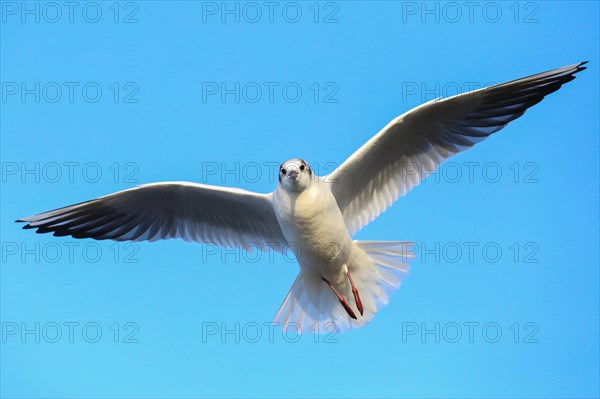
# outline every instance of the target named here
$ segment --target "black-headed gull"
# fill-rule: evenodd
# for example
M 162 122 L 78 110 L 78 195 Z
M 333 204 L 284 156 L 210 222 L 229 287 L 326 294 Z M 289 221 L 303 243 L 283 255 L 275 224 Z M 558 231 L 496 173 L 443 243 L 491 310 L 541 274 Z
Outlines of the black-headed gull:
M 279 169 L 279 183 L 273 193 L 262 194 L 236 189 L 183 182 L 168 182 L 149 184 L 18 220 L 39 233 L 53 232 L 55 236 L 138 241 L 180 238 L 189 241 L 279 249 L 291 247 L 300 266 L 300 272 L 275 317 L 275 323 L 292 323 L 306 331 L 342 330 L 363 326 L 387 303 L 391 292 L 398 288 L 408 269 L 407 260 L 412 256 L 406 242 L 354 241 L 352 236 L 418 184 L 443 161 L 497 132 L 546 96 L 575 78 L 574 74 L 585 69 L 583 62 L 461 95 L 430 101 L 394 119 L 352 155 L 329 176 L 316 177 L 307 162 L 298 158 L 284 162 Z

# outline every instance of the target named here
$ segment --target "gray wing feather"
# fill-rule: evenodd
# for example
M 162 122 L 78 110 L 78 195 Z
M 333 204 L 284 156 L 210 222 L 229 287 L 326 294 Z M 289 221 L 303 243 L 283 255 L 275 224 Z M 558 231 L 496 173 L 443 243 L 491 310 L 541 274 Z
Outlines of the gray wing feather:
M 271 195 L 258 194 L 247 191 L 185 182 L 165 182 L 144 185 L 88 201 L 17 220 L 17 222 L 27 222 L 24 229 L 37 229 L 36 233 L 52 233 L 56 236 L 71 236 L 77 238 L 110 239 L 120 241 L 152 241 L 174 238 L 181 238 L 187 241 L 211 243 L 227 246 L 255 246 L 261 249 L 271 246 L 282 248 L 286 242 L 275 216 L 271 202 Z
M 325 178 L 325 182 L 330 182 L 332 191 L 344 216 L 348 229 L 352 234 L 359 230 L 388 208 L 395 201 L 416 186 L 443 161 L 485 139 L 525 113 L 528 108 L 538 103 L 547 95 L 557 90 L 564 84 L 574 79 L 574 74 L 585 69 L 583 62 L 509 82 L 443 99 L 430 101 L 396 118 L 360 148 L 337 169 Z

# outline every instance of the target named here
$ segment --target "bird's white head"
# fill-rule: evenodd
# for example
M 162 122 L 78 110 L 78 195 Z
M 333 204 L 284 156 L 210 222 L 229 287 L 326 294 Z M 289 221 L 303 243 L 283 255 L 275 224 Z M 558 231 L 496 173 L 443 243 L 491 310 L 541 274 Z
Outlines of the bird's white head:
M 287 191 L 301 192 L 309 187 L 313 181 L 313 173 L 310 167 L 306 161 L 298 158 L 294 158 L 286 161 L 279 166 L 279 184 Z

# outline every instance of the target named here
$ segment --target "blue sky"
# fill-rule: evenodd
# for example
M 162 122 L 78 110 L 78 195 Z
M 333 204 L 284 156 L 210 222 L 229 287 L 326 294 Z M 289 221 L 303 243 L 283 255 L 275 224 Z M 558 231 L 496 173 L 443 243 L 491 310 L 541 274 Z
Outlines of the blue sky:
M 599 396 L 598 147 L 598 11 L 598 2 L 430 2 L 312 2 L 238 3 L 204 2 L 76 2 L 72 9 L 61 3 L 1 1 L 1 43 L 1 286 L 1 395 L 8 398 L 67 397 L 591 397 Z M 413 240 L 419 251 L 410 274 L 387 307 L 366 328 L 341 335 L 297 337 L 268 326 L 297 273 L 297 265 L 282 256 L 250 255 L 176 241 L 130 245 L 36 235 L 12 222 L 18 218 L 153 181 L 186 180 L 270 192 L 275 186 L 271 166 L 292 157 L 303 157 L 325 174 L 329 165 L 339 163 L 395 116 L 429 99 L 516 78 L 589 59 L 589 69 L 492 138 L 456 158 L 357 235 L 356 239 Z

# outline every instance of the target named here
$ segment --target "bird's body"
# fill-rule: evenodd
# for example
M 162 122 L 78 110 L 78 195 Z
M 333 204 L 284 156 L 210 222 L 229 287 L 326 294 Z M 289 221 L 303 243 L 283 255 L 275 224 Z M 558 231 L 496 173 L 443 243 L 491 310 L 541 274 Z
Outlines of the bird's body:
M 347 229 L 344 219 L 330 188 L 322 179 L 316 177 L 304 191 L 287 191 L 281 186 L 276 189 L 273 195 L 273 207 L 278 221 L 289 248 L 293 251 L 303 272 L 317 273 L 328 279 L 335 278 L 340 272 L 343 265 L 347 262 L 353 247 L 353 241 Z
M 18 220 L 39 233 L 53 232 L 57 236 L 85 238 L 142 241 L 153 241 L 171 238 L 245 248 L 252 244 L 262 249 L 293 250 L 301 269 L 275 317 L 275 322 L 296 324 L 300 331 L 337 331 L 364 326 L 389 300 L 390 294 L 398 287 L 408 272 L 408 261 L 412 256 L 409 242 L 355 241 L 352 236 L 417 185 L 443 161 L 487 138 L 524 114 L 526 110 L 571 80 L 585 67 L 579 63 L 445 99 L 430 101 L 394 119 L 353 154 L 331 174 L 325 177 L 315 176 L 307 162 L 301 159 L 292 159 L 281 164 L 278 187 L 269 195 L 236 189 L 183 182 L 169 182 L 149 184 Z
M 292 250 L 300 267 L 300 273 L 275 318 L 280 324 L 295 323 L 300 327 L 314 331 L 338 330 L 363 324 L 370 321 L 381 305 L 387 303 L 388 292 L 398 287 L 401 279 L 409 271 L 406 262 L 411 255 L 403 242 L 380 243 L 371 242 L 371 248 L 363 249 L 362 243 L 352 239 L 344 217 L 327 179 L 314 175 L 305 160 L 293 159 L 282 164 L 280 183 L 272 195 L 272 203 L 275 214 L 288 248 Z M 381 280 L 381 272 L 376 268 L 382 264 L 367 253 L 374 248 L 378 250 L 387 249 L 400 260 L 395 260 L 386 254 L 379 255 L 387 260 L 386 266 L 390 269 L 386 280 Z M 305 298 L 312 298 L 311 302 L 303 303 Z M 297 314 L 300 309 L 301 317 Z

